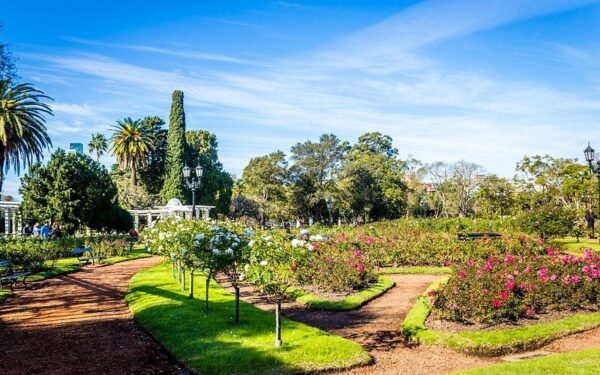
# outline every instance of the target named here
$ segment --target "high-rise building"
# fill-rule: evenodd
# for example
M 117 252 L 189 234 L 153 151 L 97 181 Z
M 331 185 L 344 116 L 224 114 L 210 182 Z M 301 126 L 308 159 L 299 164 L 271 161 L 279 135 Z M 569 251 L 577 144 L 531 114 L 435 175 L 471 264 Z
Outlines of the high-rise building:
M 83 144 L 79 143 L 70 143 L 70 149 L 67 151 L 72 152 L 74 152 L 79 154 L 83 154 Z

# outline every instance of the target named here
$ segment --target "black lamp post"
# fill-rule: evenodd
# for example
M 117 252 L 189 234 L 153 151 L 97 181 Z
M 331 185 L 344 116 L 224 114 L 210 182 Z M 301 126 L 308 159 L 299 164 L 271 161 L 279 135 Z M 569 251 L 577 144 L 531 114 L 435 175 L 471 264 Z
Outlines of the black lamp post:
M 186 181 L 187 187 L 191 190 L 192 194 L 192 215 L 194 219 L 196 219 L 195 198 L 195 192 L 200 188 L 201 184 L 201 178 L 203 174 L 203 168 L 199 165 L 195 167 L 195 173 L 196 177 L 195 178 L 191 176 L 191 168 L 186 165 L 183 169 L 183 174 Z
M 588 163 L 591 172 L 596 174 L 596 176 L 598 180 L 598 195 L 599 211 L 600 209 L 600 160 L 596 161 L 596 165 L 594 166 L 593 162 L 595 159 L 595 152 L 593 148 L 592 149 L 590 145 L 589 142 L 587 147 L 584 151 L 585 158 Z

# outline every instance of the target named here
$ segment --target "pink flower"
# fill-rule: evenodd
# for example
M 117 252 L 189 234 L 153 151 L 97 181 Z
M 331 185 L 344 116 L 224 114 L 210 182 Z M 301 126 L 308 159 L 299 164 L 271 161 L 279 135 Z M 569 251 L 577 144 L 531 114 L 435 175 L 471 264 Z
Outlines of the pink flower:
M 528 306 L 528 307 L 525 313 L 527 317 L 532 317 L 535 313 L 532 307 Z
M 484 268 L 485 271 L 489 272 L 491 271 L 493 267 L 489 260 L 488 260 L 485 265 Z
M 547 271 L 548 271 L 546 267 L 541 267 L 537 272 L 538 277 L 543 278 L 547 275 Z
M 507 300 L 510 296 L 510 293 L 506 291 L 501 291 L 500 293 L 499 291 L 499 295 L 503 300 Z
M 359 263 L 357 267 L 358 272 L 360 273 L 364 272 L 364 265 L 363 263 Z
M 511 281 L 508 281 L 505 285 L 507 289 L 511 291 L 514 290 L 514 289 L 516 285 L 514 281 L 513 280 L 509 280 Z
M 487 289 L 483 289 L 482 292 L 483 295 L 488 295 L 489 291 Z
M 471 267 L 473 266 L 475 262 L 474 261 L 471 257 L 468 261 L 468 266 Z
M 459 271 L 457 275 L 460 279 L 464 279 L 466 276 L 466 274 L 464 270 L 460 270 L 462 271 Z
M 504 303 L 500 300 L 496 298 L 492 301 L 492 303 L 493 307 L 498 308 L 500 308 L 503 304 Z
M 429 292 L 428 290 L 428 294 L 430 297 L 434 297 L 437 293 L 437 291 L 435 290 L 430 290 Z

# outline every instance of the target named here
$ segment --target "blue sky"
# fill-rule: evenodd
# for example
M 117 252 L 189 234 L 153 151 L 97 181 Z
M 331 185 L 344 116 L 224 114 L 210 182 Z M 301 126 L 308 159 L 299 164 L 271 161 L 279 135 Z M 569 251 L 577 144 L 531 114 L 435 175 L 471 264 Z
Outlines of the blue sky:
M 588 139 L 600 149 L 600 2 L 590 0 L 380 1 L 124 1 L 88 2 L 59 1 L 7 2 L 2 4 L 0 40 L 8 42 L 18 60 L 19 76 L 53 96 L 55 116 L 47 123 L 55 147 L 67 148 L 69 142 L 87 143 L 92 132 L 105 132 L 118 118 L 157 115 L 168 118 L 172 90 L 184 90 L 188 129 L 206 129 L 218 134 L 221 160 L 228 171 L 239 175 L 249 159 L 279 149 L 287 152 L 292 144 L 332 132 L 350 142 L 366 131 L 379 131 L 391 135 L 402 157 L 410 155 L 427 162 L 468 160 L 483 165 L 486 171 L 512 177 L 516 162 L 526 154 L 550 154 L 557 157 L 580 157 Z M 5 184 L 5 193 L 16 194 L 19 178 L 11 173 Z M 108 166 L 114 161 L 107 155 L 100 160 Z

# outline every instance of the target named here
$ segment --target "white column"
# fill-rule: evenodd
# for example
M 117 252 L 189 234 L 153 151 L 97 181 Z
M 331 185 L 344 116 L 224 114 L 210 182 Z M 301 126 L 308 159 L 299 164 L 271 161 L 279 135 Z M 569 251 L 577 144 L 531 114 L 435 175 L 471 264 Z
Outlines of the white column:
M 5 234 L 9 234 L 10 232 L 10 210 L 9 208 L 5 208 L 4 210 L 5 226 Z
M 12 221 L 13 233 L 17 234 L 19 231 L 17 217 L 17 211 L 15 208 L 12 213 Z
M 139 213 L 136 212 L 134 215 L 134 222 L 135 228 L 139 229 Z
M 147 222 L 148 220 L 147 225 L 149 226 L 151 225 L 153 221 L 152 214 L 150 211 L 147 215 Z

